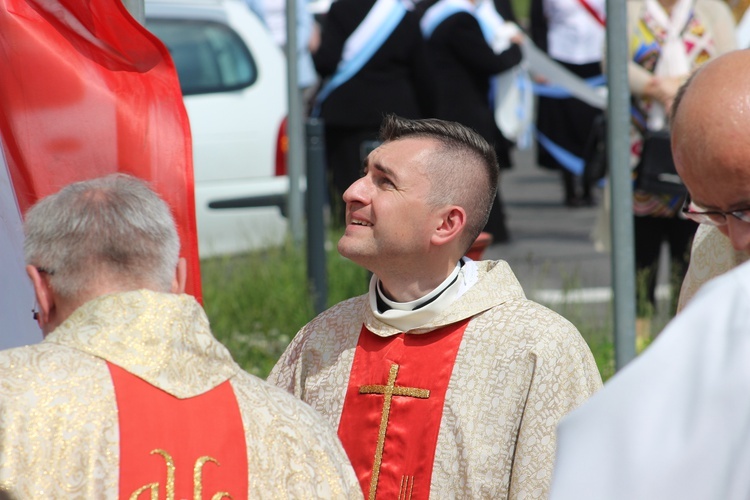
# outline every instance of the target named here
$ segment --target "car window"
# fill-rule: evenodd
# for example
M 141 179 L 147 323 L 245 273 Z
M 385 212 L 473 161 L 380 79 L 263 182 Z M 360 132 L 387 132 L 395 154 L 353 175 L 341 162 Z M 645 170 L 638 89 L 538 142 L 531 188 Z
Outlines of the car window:
M 167 47 L 175 64 L 183 95 L 189 95 L 220 92 L 239 89 L 252 85 L 257 80 L 257 67 L 247 47 L 240 37 L 227 25 L 211 21 L 193 20 L 151 19 L 146 22 L 147 28 L 155 34 Z

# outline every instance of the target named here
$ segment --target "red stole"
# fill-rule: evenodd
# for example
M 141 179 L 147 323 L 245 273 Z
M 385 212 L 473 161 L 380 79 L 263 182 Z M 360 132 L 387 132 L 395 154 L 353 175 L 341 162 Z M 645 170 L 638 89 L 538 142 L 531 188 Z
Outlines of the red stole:
M 108 363 L 115 390 L 119 418 L 120 454 L 119 497 L 123 499 L 164 499 L 169 500 L 195 498 L 248 498 L 248 466 L 244 430 L 238 405 L 229 380 L 201 395 L 185 399 L 179 399 L 153 386 L 118 366 Z
M 464 331 L 469 319 L 425 334 L 400 334 L 385 338 L 377 336 L 363 326 L 356 349 L 338 431 L 339 436 L 357 475 L 365 496 L 369 498 L 428 499 L 439 429 L 447 388 Z

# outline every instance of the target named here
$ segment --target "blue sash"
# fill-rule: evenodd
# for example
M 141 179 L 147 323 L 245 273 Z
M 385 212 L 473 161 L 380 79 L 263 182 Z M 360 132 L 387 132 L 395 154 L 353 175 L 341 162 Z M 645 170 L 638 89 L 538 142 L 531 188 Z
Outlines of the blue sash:
M 441 0 L 426 11 L 420 23 L 424 39 L 429 39 L 437 27 L 447 18 L 459 12 L 466 12 L 474 16 L 479 23 L 483 34 L 488 43 L 492 38 L 492 30 L 488 23 L 484 22 L 480 17 L 476 15 L 476 8 L 471 4 L 463 0 Z
M 353 77 L 372 57 L 389 37 L 404 17 L 408 9 L 400 0 L 377 0 L 362 22 L 346 40 L 342 54 L 342 58 L 334 74 L 323 86 L 316 96 L 314 106 L 311 114 L 314 118 L 319 116 L 322 102 L 338 87 Z

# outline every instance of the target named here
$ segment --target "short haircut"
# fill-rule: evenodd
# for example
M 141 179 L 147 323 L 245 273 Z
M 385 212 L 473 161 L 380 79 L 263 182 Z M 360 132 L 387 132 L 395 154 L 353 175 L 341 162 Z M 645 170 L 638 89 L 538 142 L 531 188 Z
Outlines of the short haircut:
M 143 181 L 125 174 L 114 174 L 104 177 L 71 184 L 57 193 L 44 198 L 29 209 L 25 217 L 24 229 L 26 237 L 24 247 L 26 263 L 50 272 L 50 285 L 60 296 L 70 299 L 78 298 L 96 284 L 98 278 L 115 279 L 118 285 L 133 289 L 149 286 L 161 291 L 170 291 L 179 257 L 180 244 L 173 217 L 167 204 Z
M 426 138 L 436 140 L 441 145 L 430 155 L 429 178 L 431 183 L 428 203 L 434 206 L 459 205 L 467 212 L 467 222 L 463 237 L 463 241 L 468 249 L 486 225 L 496 194 L 499 176 L 499 166 L 494 148 L 481 136 L 471 129 L 458 123 L 436 119 L 411 120 L 388 114 L 383 121 L 380 132 L 380 139 L 385 142 L 408 138 Z

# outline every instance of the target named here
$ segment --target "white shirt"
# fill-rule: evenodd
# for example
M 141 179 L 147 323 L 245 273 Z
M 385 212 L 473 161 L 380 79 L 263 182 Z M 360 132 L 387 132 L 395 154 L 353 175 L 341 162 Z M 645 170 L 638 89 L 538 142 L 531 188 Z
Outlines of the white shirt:
M 548 25 L 548 53 L 554 59 L 573 64 L 584 64 L 602 61 L 605 32 L 604 28 L 584 6 L 577 0 L 544 0 L 544 10 Z M 588 4 L 604 17 L 605 9 L 605 0 L 586 0 Z

